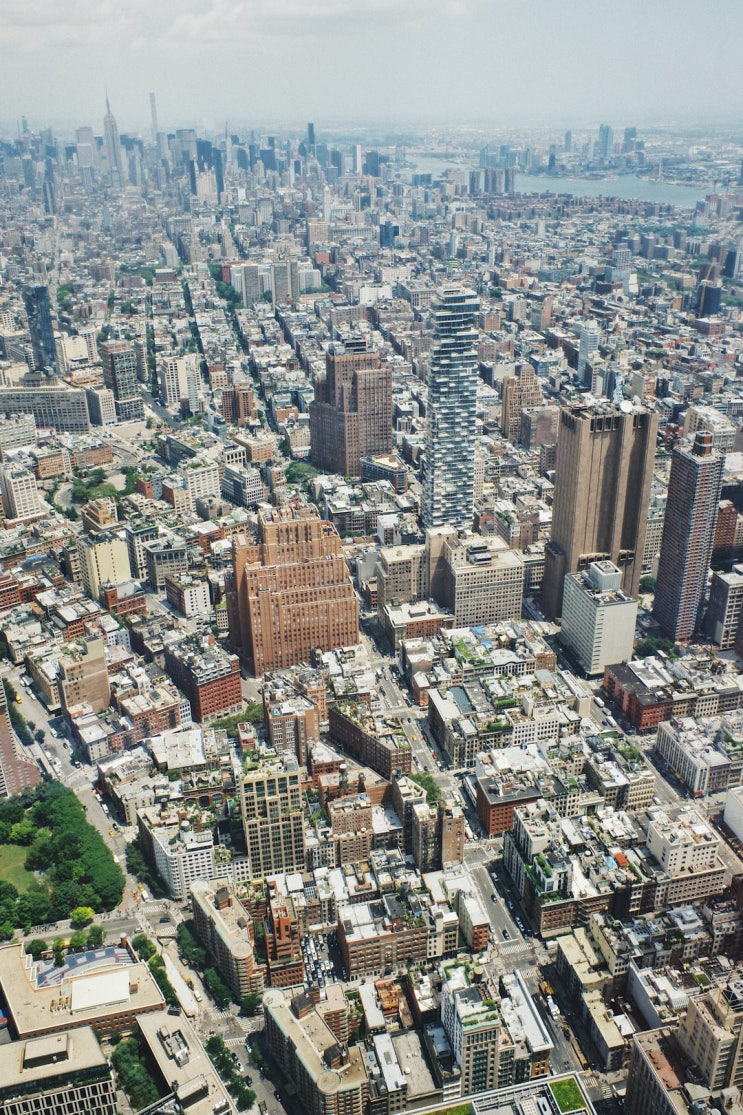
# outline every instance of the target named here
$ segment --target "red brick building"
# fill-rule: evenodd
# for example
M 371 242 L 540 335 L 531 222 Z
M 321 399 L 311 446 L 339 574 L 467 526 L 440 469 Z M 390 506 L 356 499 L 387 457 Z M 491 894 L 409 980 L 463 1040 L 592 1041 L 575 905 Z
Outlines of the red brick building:
M 270 900 L 264 925 L 268 972 L 271 986 L 280 987 L 294 986 L 303 983 L 305 977 L 301 943 L 300 927 L 293 900 L 290 896 L 276 896 Z
M 244 425 L 257 418 L 257 412 L 254 393 L 248 384 L 238 384 L 223 390 L 221 408 L 222 414 L 226 422 L 235 425 Z
M 194 721 L 201 723 L 241 710 L 242 705 L 242 695 L 239 660 L 235 655 L 229 655 L 215 645 L 203 649 L 198 640 L 187 640 L 183 643 L 167 645 L 164 653 L 165 669 L 189 701 Z
M 337 742 L 354 758 L 361 763 L 370 767 L 387 780 L 391 780 L 395 772 L 410 773 L 412 769 L 412 750 L 404 733 L 394 734 L 390 731 L 386 734 L 377 734 L 373 719 L 367 716 L 361 705 L 332 706 L 329 711 L 329 732 L 331 740 Z
M 315 508 L 294 506 L 258 513 L 260 541 L 256 546 L 243 536 L 236 537 L 233 543 L 233 569 L 224 577 L 231 646 L 256 676 L 268 670 L 292 666 L 308 661 L 317 648 L 329 650 L 358 643 L 358 603 L 350 578 L 340 539 L 334 527 L 320 518 Z
M 110 584 L 102 586 L 100 596 L 101 603 L 104 608 L 118 619 L 135 614 L 145 614 L 147 610 L 146 594 L 137 588 L 129 592 L 120 593 L 119 586 Z
M 520 787 L 507 787 L 500 785 L 491 775 L 477 780 L 476 803 L 478 816 L 488 837 L 501 835 L 512 828 L 514 808 L 539 799 L 543 792 L 538 785 L 527 789 Z

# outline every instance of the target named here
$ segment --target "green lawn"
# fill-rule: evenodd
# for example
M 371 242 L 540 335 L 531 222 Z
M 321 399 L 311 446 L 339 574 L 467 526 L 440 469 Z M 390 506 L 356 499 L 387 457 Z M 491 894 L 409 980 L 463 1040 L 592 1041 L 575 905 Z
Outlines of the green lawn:
M 26 892 L 34 878 L 33 872 L 26 871 L 24 865 L 28 850 L 24 847 L 10 844 L 0 846 L 0 880 L 13 884 L 20 893 Z
M 581 1092 L 575 1079 L 571 1077 L 548 1084 L 562 1115 L 584 1108 L 585 1104 Z

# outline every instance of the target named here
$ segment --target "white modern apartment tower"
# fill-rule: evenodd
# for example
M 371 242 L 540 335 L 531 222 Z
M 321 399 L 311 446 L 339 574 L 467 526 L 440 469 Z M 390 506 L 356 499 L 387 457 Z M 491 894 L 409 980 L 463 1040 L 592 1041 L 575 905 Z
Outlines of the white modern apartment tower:
M 474 504 L 474 492 L 478 333 L 473 323 L 480 306 L 477 294 L 466 288 L 454 286 L 442 289 L 432 311 L 435 337 L 428 373 L 428 406 L 422 512 L 423 525 L 427 528 L 449 525 L 459 528 L 471 527 Z

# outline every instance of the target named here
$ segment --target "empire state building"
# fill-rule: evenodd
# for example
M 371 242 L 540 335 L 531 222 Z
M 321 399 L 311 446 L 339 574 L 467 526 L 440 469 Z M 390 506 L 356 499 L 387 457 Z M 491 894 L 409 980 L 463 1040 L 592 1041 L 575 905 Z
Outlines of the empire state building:
M 122 161 L 122 153 L 118 128 L 116 120 L 111 111 L 108 96 L 105 101 L 107 110 L 104 119 L 104 140 L 111 182 L 113 186 L 119 188 L 123 186 L 124 180 Z

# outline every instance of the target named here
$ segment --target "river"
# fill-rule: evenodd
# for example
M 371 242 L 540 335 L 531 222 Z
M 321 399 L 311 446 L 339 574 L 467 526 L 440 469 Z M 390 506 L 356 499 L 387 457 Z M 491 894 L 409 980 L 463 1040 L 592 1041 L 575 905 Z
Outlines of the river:
M 615 197 L 692 208 L 712 190 L 712 186 L 688 186 L 655 179 L 648 179 L 632 175 L 625 175 L 603 179 L 590 179 L 517 173 L 515 177 L 515 188 L 518 193 L 536 193 L 567 194 L 584 197 Z M 471 160 L 460 158 L 433 157 L 408 150 L 406 154 L 408 165 L 406 173 L 432 174 L 434 178 L 441 177 L 447 170 L 466 174 L 477 166 L 476 156 Z
M 585 197 L 615 197 L 625 199 L 633 199 L 694 209 L 696 202 L 712 191 L 712 186 L 688 186 L 655 179 L 642 178 L 634 175 L 627 175 L 604 179 L 591 179 L 515 174 L 515 187 L 517 192 L 532 193 L 570 194 Z

